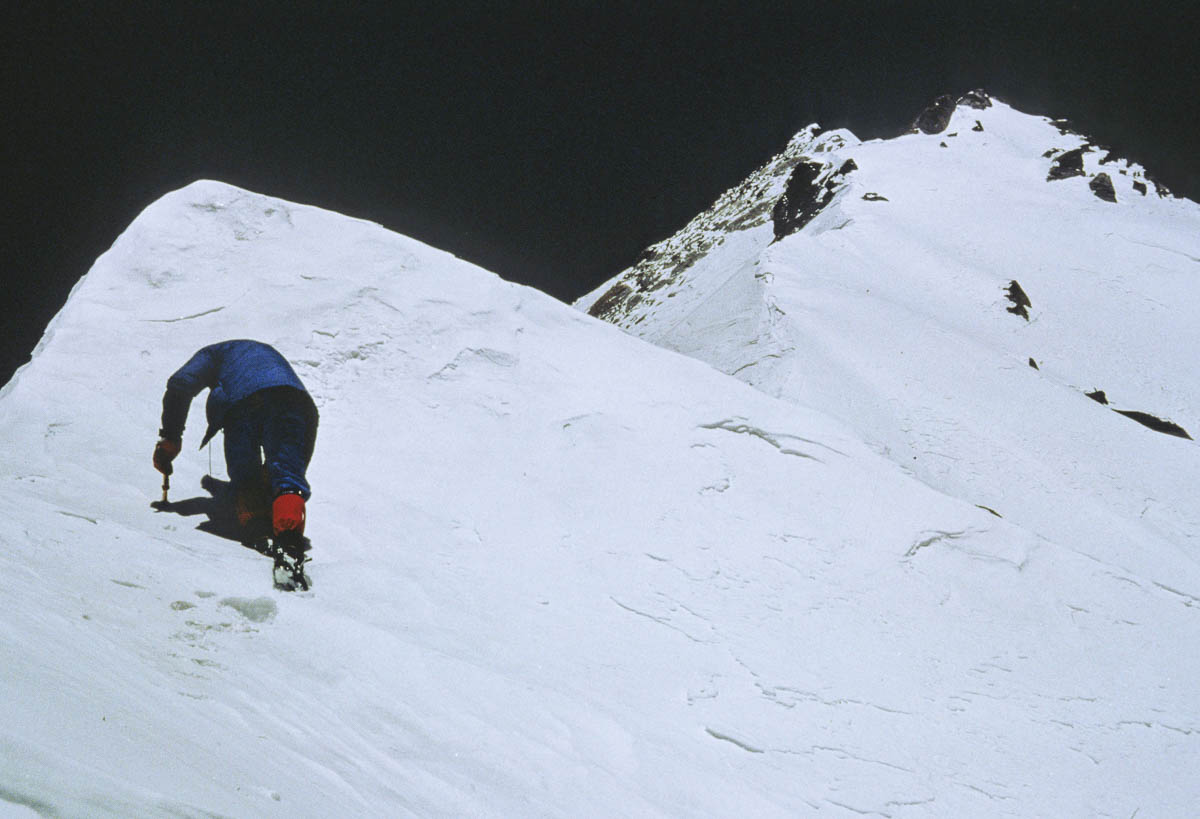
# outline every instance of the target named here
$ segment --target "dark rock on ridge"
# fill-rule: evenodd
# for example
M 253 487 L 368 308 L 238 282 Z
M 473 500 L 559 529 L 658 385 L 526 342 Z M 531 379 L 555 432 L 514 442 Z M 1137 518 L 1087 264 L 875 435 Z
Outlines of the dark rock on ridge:
M 1189 440 L 1193 440 L 1191 436 L 1179 425 L 1144 412 L 1118 409 L 1113 411 L 1132 419 L 1155 431 Z
M 1005 310 L 1009 312 L 1022 317 L 1027 321 L 1029 320 L 1028 308 L 1032 306 L 1029 298 L 1016 280 L 1012 280 L 1006 290 L 1006 295 L 1013 304 Z
M 1064 153 L 1056 158 L 1047 177 L 1047 181 L 1052 181 L 1085 175 L 1083 164 L 1083 154 L 1086 149 L 1081 147 Z
M 626 298 L 632 294 L 633 290 L 625 284 L 618 282 L 601 296 L 588 310 L 588 314 L 594 317 L 602 318 L 622 304 Z
M 992 106 L 992 101 L 989 95 L 981 89 L 975 89 L 956 98 L 947 94 L 938 97 L 919 114 L 907 133 L 918 133 L 935 134 L 942 133 L 947 127 L 956 108 L 961 104 L 980 111 Z M 982 130 L 982 126 L 977 122 L 977 130 Z
M 1089 186 L 1093 193 L 1099 198 L 1105 201 L 1116 203 L 1117 199 L 1114 187 L 1111 178 L 1105 173 L 1100 173 L 1089 182 Z
M 965 105 L 978 110 L 982 110 L 991 107 L 992 103 L 991 98 L 983 89 L 973 89 L 960 97 L 957 104 Z
M 695 217 L 684 229 L 644 250 L 627 270 L 587 308 L 590 315 L 627 328 L 653 314 L 659 304 L 678 295 L 675 285 L 686 270 L 724 241 L 727 235 L 766 224 L 779 209 L 780 189 L 787 187 L 787 181 L 798 164 L 809 162 L 821 170 L 814 182 L 823 187 L 817 194 L 822 206 L 830 201 L 842 178 L 857 169 L 857 164 L 847 158 L 835 174 L 832 161 L 823 164 L 812 156 L 845 146 L 845 139 L 834 133 L 814 142 L 814 137 L 821 131 L 814 125 L 794 137 L 787 151 L 760 167 L 740 184 L 722 194 L 709 209 Z M 634 307 L 647 313 L 640 317 L 631 313 Z
M 912 130 L 930 134 L 940 133 L 946 129 L 956 107 L 955 99 L 949 95 L 944 95 L 939 97 L 921 112 L 913 123 Z
M 813 161 L 802 161 L 794 167 L 788 179 L 784 194 L 776 202 L 772 210 L 775 241 L 800 230 L 828 205 L 843 184 L 844 177 L 858 168 L 853 159 L 847 159 L 836 172 L 828 173 L 829 166 Z M 822 182 L 822 174 L 828 174 Z
M 1155 431 L 1181 438 L 1192 440 L 1191 436 L 1180 426 L 1171 421 L 1162 419 L 1143 411 L 1117 409 L 1113 408 L 1114 412 L 1134 420 Z M 1108 406 L 1109 402 L 1104 390 L 1097 389 L 1086 393 L 1087 397 L 1103 405 Z
M 822 199 L 822 187 L 816 182 L 825 166 L 816 162 L 806 161 L 798 164 L 790 174 L 784 194 L 774 205 L 772 215 L 776 240 L 796 231 L 813 218 L 830 199 L 827 191 Z

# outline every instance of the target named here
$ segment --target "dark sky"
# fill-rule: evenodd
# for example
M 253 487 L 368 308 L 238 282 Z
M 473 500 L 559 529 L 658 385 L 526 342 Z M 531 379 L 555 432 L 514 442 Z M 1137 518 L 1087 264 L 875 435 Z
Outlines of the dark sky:
M 993 3 L 846 2 L 712 4 L 708 2 L 325 4 L 325 10 L 304 11 L 305 4 L 190 2 L 104 4 L 6 3 L 0 19 L 2 85 L 4 330 L 0 345 L 0 384 L 24 361 L 72 286 L 142 208 L 161 195 L 203 177 L 373 220 L 569 301 L 629 265 L 643 247 L 671 233 L 777 151 L 803 126 L 848 127 L 863 139 L 896 135 L 937 95 L 981 87 L 1028 112 L 1071 118 L 1079 129 L 1141 162 L 1174 192 L 1200 200 L 1197 127 L 1200 89 L 1191 20 L 1174 12 L 1131 3 Z

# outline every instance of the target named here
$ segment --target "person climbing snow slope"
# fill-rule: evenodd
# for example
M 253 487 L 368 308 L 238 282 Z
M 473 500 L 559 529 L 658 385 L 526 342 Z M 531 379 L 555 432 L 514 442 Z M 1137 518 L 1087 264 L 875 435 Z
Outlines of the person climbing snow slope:
M 159 438 L 153 453 L 153 466 L 166 476 L 172 473 L 172 460 L 178 455 L 191 402 L 205 387 L 210 390 L 206 405 L 208 427 L 200 446 L 207 444 L 219 429 L 224 431 L 224 450 L 238 524 L 249 534 L 269 516 L 276 547 L 299 555 L 309 548 L 305 536 L 306 502 L 312 493 L 305 474 L 313 453 L 319 414 L 309 393 L 285 358 L 271 346 L 255 340 L 227 340 L 204 347 L 166 381 Z

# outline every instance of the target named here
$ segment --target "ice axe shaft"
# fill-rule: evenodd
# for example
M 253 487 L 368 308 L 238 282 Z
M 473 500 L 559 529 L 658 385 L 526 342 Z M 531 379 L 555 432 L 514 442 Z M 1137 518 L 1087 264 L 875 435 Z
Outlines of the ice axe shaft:
M 170 484 L 169 476 L 164 473 L 162 487 L 162 503 L 168 503 L 168 495 Z

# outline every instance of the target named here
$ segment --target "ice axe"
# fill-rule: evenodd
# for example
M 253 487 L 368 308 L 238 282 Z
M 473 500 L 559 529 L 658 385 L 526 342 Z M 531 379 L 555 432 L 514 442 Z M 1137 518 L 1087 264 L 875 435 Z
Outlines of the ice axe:
M 180 449 L 177 444 L 172 445 L 169 441 L 164 439 L 159 441 L 154 450 L 153 461 L 154 467 L 163 474 L 162 491 L 161 501 L 157 501 L 150 504 L 158 508 L 169 506 L 169 500 L 168 496 L 170 485 L 169 477 L 172 471 L 171 461 Z
M 152 501 L 150 506 L 157 511 L 171 511 L 171 505 L 168 498 L 168 494 L 170 486 L 169 477 L 164 473 L 162 485 L 162 495 L 161 500 Z

